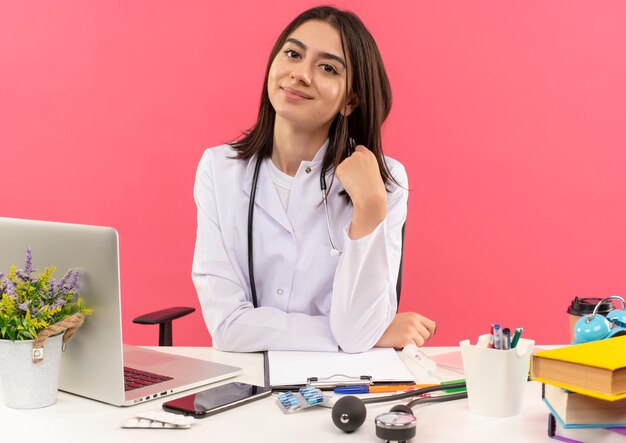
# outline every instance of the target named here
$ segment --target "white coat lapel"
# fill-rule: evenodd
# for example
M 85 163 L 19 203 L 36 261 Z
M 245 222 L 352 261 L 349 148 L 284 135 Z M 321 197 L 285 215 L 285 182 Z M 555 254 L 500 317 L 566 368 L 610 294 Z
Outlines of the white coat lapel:
M 291 224 L 280 200 L 278 193 L 272 180 L 270 171 L 266 160 L 262 160 L 260 168 L 256 190 L 255 209 L 260 208 L 279 224 L 286 230 L 291 233 L 293 232 Z M 246 171 L 246 182 L 244 192 L 249 198 L 257 158 L 256 154 L 249 162 Z

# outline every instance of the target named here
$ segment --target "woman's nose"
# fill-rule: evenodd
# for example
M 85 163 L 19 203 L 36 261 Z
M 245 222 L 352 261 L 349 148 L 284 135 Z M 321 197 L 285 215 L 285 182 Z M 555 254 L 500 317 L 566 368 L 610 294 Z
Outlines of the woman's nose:
M 311 73 L 312 71 L 310 66 L 306 63 L 301 63 L 296 66 L 295 65 L 293 69 L 290 76 L 297 81 L 310 86 L 312 74 Z

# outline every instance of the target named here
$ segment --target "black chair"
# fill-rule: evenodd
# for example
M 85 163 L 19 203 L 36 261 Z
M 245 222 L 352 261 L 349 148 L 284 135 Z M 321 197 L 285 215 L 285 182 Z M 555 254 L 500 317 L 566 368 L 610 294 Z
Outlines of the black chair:
M 154 324 L 159 324 L 159 346 L 172 346 L 172 321 L 189 314 L 195 311 L 195 308 L 187 307 L 174 307 L 152 312 L 133 319 L 133 323 L 153 325 Z

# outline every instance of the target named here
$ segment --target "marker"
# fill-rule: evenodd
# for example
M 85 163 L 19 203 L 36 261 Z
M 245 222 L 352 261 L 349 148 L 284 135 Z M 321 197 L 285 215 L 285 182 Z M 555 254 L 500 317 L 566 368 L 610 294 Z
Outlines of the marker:
M 487 347 L 490 348 L 494 348 L 494 326 L 495 325 L 491 324 L 489 336 L 489 342 Z
M 434 386 L 438 386 L 438 384 L 411 384 L 409 385 L 375 385 L 371 386 L 367 385 L 358 385 L 338 387 L 333 389 L 333 392 L 337 394 L 352 394 L 375 393 L 382 393 L 402 391 L 406 391 L 412 389 L 420 389 Z
M 501 349 L 504 350 L 509 350 L 511 347 L 511 340 L 510 329 L 505 327 L 502 331 L 503 336 L 502 338 L 501 345 Z
M 511 347 L 512 349 L 516 347 L 523 331 L 523 328 L 521 327 L 517 327 L 519 328 L 516 328 L 513 338 L 511 342 Z
M 447 393 L 464 392 L 468 389 L 464 386 L 462 387 L 455 388 L 443 390 L 443 392 Z M 441 382 L 441 385 L 450 385 L 460 383 L 465 383 L 465 379 L 459 379 L 455 380 L 445 381 Z
M 502 335 L 501 326 L 497 323 L 493 325 L 494 332 L 493 335 L 493 347 L 496 349 L 500 349 L 501 343 L 501 333 Z

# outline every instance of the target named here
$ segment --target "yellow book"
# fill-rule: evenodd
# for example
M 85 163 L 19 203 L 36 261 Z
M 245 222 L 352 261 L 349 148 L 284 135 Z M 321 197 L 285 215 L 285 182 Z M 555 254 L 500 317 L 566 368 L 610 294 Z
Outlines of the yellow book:
M 531 378 L 544 383 L 554 385 L 571 391 L 606 400 L 613 401 L 626 398 L 626 335 L 582 344 L 567 346 L 561 348 L 539 352 L 532 356 L 531 365 Z

